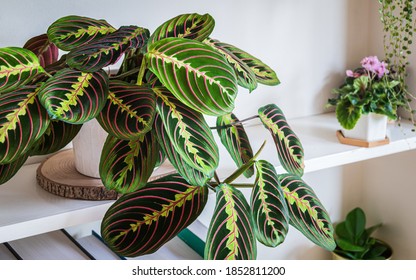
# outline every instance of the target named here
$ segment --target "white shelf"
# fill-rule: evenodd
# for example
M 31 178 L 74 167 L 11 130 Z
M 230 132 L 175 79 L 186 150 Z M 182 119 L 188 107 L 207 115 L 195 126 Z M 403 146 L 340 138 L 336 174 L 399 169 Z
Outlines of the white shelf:
M 9 181 L 5 184 L 0 186 L 0 243 L 23 238 L 43 233 L 73 226 L 101 220 L 108 208 L 114 201 L 110 200 L 104 201 L 90 201 L 65 198 L 51 194 L 42 189 L 36 182 L 36 170 L 40 164 L 30 164 L 22 167 L 16 175 Z M 153 174 L 156 176 L 161 173 L 173 171 L 170 166 L 162 166 Z
M 416 149 L 416 132 L 412 132 L 413 127 L 410 123 L 402 122 L 400 126 L 393 124 L 388 124 L 388 136 L 390 140 L 390 144 L 371 148 L 365 148 L 340 144 L 336 136 L 336 132 L 340 127 L 333 112 L 309 117 L 292 119 L 288 121 L 292 129 L 299 138 L 303 146 L 305 155 L 305 173 L 316 171 L 388 155 L 410 150 Z M 278 159 L 274 142 L 268 130 L 266 130 L 262 124 L 257 123 L 250 126 L 246 126 L 246 131 L 250 139 L 254 153 L 258 150 L 265 139 L 267 142 L 265 147 L 258 159 L 264 159 L 269 161 L 275 166 L 278 173 L 285 173 Z M 230 158 L 224 148 L 220 146 L 221 161 L 219 171 L 220 178 L 224 179 L 236 169 L 235 165 Z
M 105 212 L 114 201 L 87 201 L 64 198 L 48 193 L 37 185 L 35 177 L 36 170 L 39 164 L 30 164 L 23 167 L 15 177 L 5 184 L 0 186 L 0 243 L 86 223 L 101 220 Z M 405 151 L 416 149 L 416 133 L 411 132 L 412 126 L 404 123 L 400 128 L 396 125 L 389 125 L 389 136 L 391 143 L 387 145 L 371 148 L 362 148 L 340 144 L 337 139 L 335 133 L 339 126 L 333 114 L 324 114 L 315 116 L 290 120 L 289 124 L 301 140 L 305 151 L 305 172 L 310 172 Z M 278 172 L 284 172 L 278 161 L 274 143 L 268 131 L 261 125 L 252 125 L 246 128 L 255 151 L 259 148 L 263 141 L 267 139 L 267 144 L 259 158 L 268 160 L 276 166 Z M 223 147 L 219 145 L 222 158 L 219 169 L 219 174 L 222 179 L 235 170 L 235 166 Z M 172 171 L 171 166 L 157 170 L 157 173 Z

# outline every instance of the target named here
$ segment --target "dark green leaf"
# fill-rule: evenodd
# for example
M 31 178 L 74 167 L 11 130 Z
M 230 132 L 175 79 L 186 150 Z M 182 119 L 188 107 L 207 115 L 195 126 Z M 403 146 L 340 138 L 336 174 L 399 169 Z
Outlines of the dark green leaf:
M 149 36 L 149 30 L 135 26 L 122 26 L 116 31 L 92 42 L 88 44 L 72 50 L 67 54 L 67 62 L 69 66 L 84 72 L 95 72 L 118 61 L 121 56 L 130 48 L 140 48 L 145 45 Z
M 368 248 L 360 246 L 350 242 L 349 240 L 341 239 L 343 238 L 338 238 L 337 240 L 337 244 L 342 250 L 350 252 L 363 252 Z
M 229 125 L 239 121 L 235 115 L 231 113 L 218 117 L 216 125 L 219 136 L 222 143 L 230 154 L 232 158 L 238 167 L 240 167 L 245 163 L 249 161 L 253 156 L 253 152 L 250 144 L 249 139 L 242 124 L 239 124 L 228 127 Z M 243 173 L 247 178 L 251 177 L 254 173 L 254 166 L 252 166 Z
M 164 88 L 153 88 L 156 95 L 156 104 L 157 111 L 164 125 L 165 131 L 176 151 L 189 166 L 202 172 L 208 177 L 212 177 L 214 172 L 218 165 L 219 161 L 219 155 L 218 148 L 212 133 L 202 114 L 195 111 L 179 102 L 171 93 Z
M 289 228 L 289 216 L 288 209 L 283 192 L 278 181 L 276 172 L 272 164 L 263 160 L 261 160 L 255 163 L 257 172 L 255 184 L 251 194 L 251 210 L 255 223 L 257 239 L 263 244 L 270 247 L 275 247 L 284 241 Z
M 27 84 L 38 74 L 44 72 L 37 57 L 34 53 L 29 50 L 21 48 L 13 47 L 9 47 L 5 48 L 0 48 L 0 93 L 4 93 L 9 92 L 23 85 Z
M 7 164 L 16 160 L 26 154 L 41 137 L 48 127 L 50 121 L 47 112 L 40 104 L 37 98 L 37 88 L 32 86 L 27 86 L 15 91 L 0 95 L 0 164 Z
M 129 193 L 144 187 L 153 172 L 157 160 L 159 156 L 158 144 L 153 133 L 150 132 L 135 140 L 121 140 L 109 135 L 105 141 L 101 156 L 99 172 L 104 186 L 108 189 L 113 189 L 120 193 Z
M 107 103 L 101 111 L 97 119 L 102 127 L 111 135 L 120 139 L 129 140 L 137 139 L 147 133 L 152 127 L 155 111 L 155 97 L 153 91 L 149 88 L 145 86 L 139 86 L 125 82 L 112 80 L 109 85 L 109 90 Z
M 203 42 L 213 46 L 225 56 L 230 64 L 234 67 L 239 78 L 239 84 L 244 87 L 249 89 L 250 91 L 254 90 L 257 86 L 257 82 L 263 84 L 272 86 L 274 85 L 278 85 L 280 82 L 274 70 L 257 58 L 246 52 L 232 45 L 227 43 L 223 43 L 213 39 L 208 39 Z
M 194 186 L 204 186 L 211 177 L 207 176 L 202 172 L 194 168 L 193 168 L 184 161 L 183 157 L 176 152 L 167 134 L 164 126 L 162 121 L 158 115 L 156 115 L 154 126 L 154 130 L 156 134 L 158 141 L 163 152 L 166 156 L 170 162 L 181 176 L 190 184 Z
M 59 71 L 42 85 L 39 91 L 39 98 L 41 103 L 47 110 L 51 116 L 55 119 L 74 124 L 79 124 L 84 123 L 96 117 L 104 106 L 107 100 L 108 88 L 108 75 L 103 71 L 92 73 L 85 73 L 67 68 Z
M 108 210 L 103 219 L 101 227 L 101 233 L 103 238 L 109 247 L 115 252 L 123 256 L 132 257 L 153 253 L 194 221 L 203 210 L 207 200 L 208 195 L 208 191 L 207 187 L 199 187 L 191 186 L 178 175 L 170 175 L 147 184 L 146 187 L 135 192 L 124 195 L 117 200 Z
M 159 80 L 176 98 L 189 107 L 204 114 L 218 116 L 232 112 L 238 88 L 235 74 L 233 69 L 222 55 L 210 46 L 197 41 L 180 38 L 166 38 L 149 45 L 146 57 L 149 63 L 149 69 L 157 76 Z
M 149 41 L 152 43 L 159 40 L 170 37 L 175 37 L 186 38 L 201 41 L 208 37 L 211 33 L 215 25 L 214 19 L 208 14 L 200 15 L 195 13 L 193 14 L 183 14 L 168 20 L 158 27 L 152 35 Z
M 244 196 L 241 192 L 230 185 L 226 184 L 220 184 L 216 190 L 216 205 L 208 231 L 207 239 L 204 258 L 210 260 L 249 260 L 256 259 L 257 252 L 253 218 L 251 214 L 249 206 Z
M 278 176 L 279 181 L 287 202 L 289 208 L 290 220 L 290 224 L 297 229 L 309 239 L 316 244 L 330 251 L 334 250 L 335 246 L 336 246 L 333 235 L 333 227 L 329 215 L 311 187 L 306 184 L 299 176 L 290 174 L 283 174 Z
M 257 88 L 257 82 L 256 77 L 254 73 L 248 65 L 246 64 L 235 55 L 234 56 L 233 50 L 237 51 L 242 52 L 242 51 L 235 47 L 231 45 L 224 43 L 218 41 L 210 38 L 207 39 L 203 42 L 213 47 L 223 54 L 225 58 L 226 58 L 230 65 L 232 65 L 234 69 L 236 74 L 237 74 L 238 84 L 243 87 L 249 89 L 250 92 Z
M 348 213 L 346 218 L 345 221 L 345 225 L 347 229 L 347 231 L 351 233 L 351 236 L 354 238 L 352 239 L 357 245 L 361 236 L 365 231 L 366 219 L 364 211 L 360 208 L 357 207 Z
M 283 167 L 286 171 L 297 175 L 302 176 L 304 171 L 304 154 L 302 144 L 297 136 L 290 127 L 281 109 L 274 104 L 269 104 L 260 108 L 258 111 L 260 118 L 265 127 L 269 130 L 274 140 L 277 150 L 279 160 Z
M 52 23 L 48 29 L 47 33 L 49 40 L 63 50 L 69 51 L 80 46 L 88 44 L 92 41 L 100 38 L 117 30 L 104 20 L 98 20 L 82 16 L 70 15 L 61 18 Z

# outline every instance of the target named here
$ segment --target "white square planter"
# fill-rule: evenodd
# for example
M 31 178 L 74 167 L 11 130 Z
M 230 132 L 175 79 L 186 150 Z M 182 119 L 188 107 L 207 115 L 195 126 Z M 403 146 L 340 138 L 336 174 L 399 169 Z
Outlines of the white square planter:
M 345 138 L 349 138 L 361 140 L 371 142 L 383 140 L 386 138 L 387 128 L 387 116 L 378 114 L 370 113 L 371 114 L 361 116 L 356 125 L 353 129 L 349 130 L 343 128 L 342 132 Z

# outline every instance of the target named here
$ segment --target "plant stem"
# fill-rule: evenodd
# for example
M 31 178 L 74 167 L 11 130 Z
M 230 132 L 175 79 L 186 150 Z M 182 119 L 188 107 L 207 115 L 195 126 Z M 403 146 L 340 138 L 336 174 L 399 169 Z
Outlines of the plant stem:
M 254 164 L 257 158 L 263 149 L 266 143 L 266 141 L 265 140 L 255 155 L 247 162 L 238 169 L 222 182 L 225 183 L 230 184 L 242 174 L 250 167 Z
M 145 71 L 147 67 L 147 62 L 145 57 L 143 57 L 143 59 L 141 63 L 140 70 L 138 74 L 137 82 L 136 84 L 140 86 L 141 84 L 142 86 L 142 82 L 144 75 Z
M 140 70 L 139 66 L 138 68 L 135 68 L 125 72 L 119 75 L 109 77 L 111 78 L 109 79 L 120 79 L 136 73 L 140 71 Z
M 221 184 L 220 178 L 219 177 L 216 171 L 214 173 L 214 177 L 217 183 L 220 184 Z
M 259 115 L 257 115 L 241 120 L 225 125 L 220 126 L 210 127 L 210 129 L 222 129 L 232 127 L 238 125 L 240 125 L 245 122 L 259 117 Z

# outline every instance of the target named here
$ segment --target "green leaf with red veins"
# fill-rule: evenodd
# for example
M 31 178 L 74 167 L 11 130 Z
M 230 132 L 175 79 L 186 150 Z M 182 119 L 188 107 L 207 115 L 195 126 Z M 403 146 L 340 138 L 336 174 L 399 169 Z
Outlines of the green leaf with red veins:
M 201 15 L 194 13 L 192 14 L 183 14 L 168 20 L 158 27 L 152 35 L 149 41 L 152 43 L 159 40 L 170 37 L 174 37 L 191 39 L 201 41 L 208 37 L 214 29 L 215 23 L 214 19 L 208 14 Z
M 202 114 L 184 105 L 172 95 L 169 91 L 164 88 L 153 88 L 156 95 L 156 109 L 163 123 L 166 133 L 175 150 L 189 166 L 202 172 L 207 177 L 211 178 L 219 163 L 219 154 L 218 147 L 211 130 L 204 118 Z
M 117 30 L 104 20 L 97 20 L 92 18 L 74 15 L 70 15 L 61 18 L 52 23 L 47 30 L 48 39 L 62 50 L 69 51 L 80 46 L 88 44 L 92 41 L 100 38 L 116 31 Z
M 59 71 L 52 77 L 47 80 L 41 87 L 39 91 L 39 99 L 41 103 L 48 111 L 52 118 L 73 124 L 82 124 L 96 117 L 100 112 L 104 106 L 107 100 L 108 90 L 108 75 L 102 70 L 92 73 L 85 73 L 67 68 Z
M 333 235 L 334 235 L 334 229 L 328 213 L 311 187 L 306 184 L 299 176 L 291 174 L 282 174 L 277 177 L 283 191 L 289 209 L 290 219 L 290 224 L 300 231 L 304 235 L 314 243 L 330 251 L 334 250 L 336 246 Z
M 281 189 L 275 169 L 271 163 L 260 159 L 256 164 L 256 168 L 257 172 L 255 184 L 251 194 L 251 210 L 255 223 L 257 239 L 263 244 L 270 247 L 275 247 L 284 242 L 286 236 L 289 229 L 289 216 L 288 209 L 284 195 Z
M 140 86 L 121 81 L 111 80 L 109 86 L 108 99 L 105 106 L 101 111 L 97 119 L 101 126 L 111 135 L 120 139 L 129 140 L 133 140 L 142 136 L 152 129 L 154 116 L 156 111 L 155 104 L 155 95 L 150 87 L 144 86 Z
M 101 226 L 101 235 L 108 246 L 115 252 L 120 255 L 128 257 L 134 257 L 153 253 L 187 227 L 198 217 L 204 208 L 208 197 L 208 187 L 198 187 L 190 185 L 179 175 L 170 175 L 149 183 L 143 188 L 135 192 L 121 196 L 114 204 L 110 206 L 103 219 Z
M 256 240 L 254 230 L 254 223 L 249 206 L 243 194 L 239 190 L 228 184 L 221 184 L 216 189 L 216 204 L 208 231 L 204 258 L 210 260 L 251 260 L 256 259 L 257 249 Z
M 66 60 L 69 66 L 84 72 L 94 72 L 117 62 L 126 51 L 130 49 L 140 48 L 144 46 L 148 40 L 149 34 L 149 30 L 136 26 L 122 26 L 116 31 L 105 36 L 105 37 L 95 40 L 88 44 L 72 50 L 67 55 Z
M 216 124 L 218 133 L 220 137 L 221 142 L 225 147 L 238 167 L 240 167 L 244 164 L 248 162 L 253 156 L 253 152 L 249 140 L 247 133 L 245 131 L 244 127 L 241 123 L 231 126 L 229 125 L 240 121 L 233 113 L 218 117 Z M 250 178 L 254 173 L 254 166 L 252 166 L 244 172 L 245 177 Z
M 161 83 L 179 100 L 184 104 L 194 110 L 206 115 L 220 116 L 232 112 L 238 88 L 236 76 L 233 69 L 222 55 L 213 48 L 198 41 L 181 38 L 167 38 L 153 43 L 148 46 L 148 51 L 145 56 L 148 62 L 149 68 L 158 78 Z
M 302 145 L 299 139 L 289 125 L 281 109 L 274 104 L 269 104 L 258 109 L 258 113 L 263 124 L 270 132 L 276 145 L 279 160 L 283 167 L 286 171 L 297 175 L 302 176 L 304 171 L 304 153 Z
M 48 128 L 50 120 L 47 112 L 40 104 L 37 97 L 37 88 L 33 86 L 27 86 L 15 91 L 0 95 L 0 164 L 6 164 L 11 163 L 26 154 L 41 137 Z
M 0 94 L 5 94 L 3 93 L 9 92 L 23 85 L 25 85 L 32 81 L 35 76 L 40 73 L 44 73 L 44 69 L 41 66 L 39 60 L 35 54 L 29 50 L 23 48 L 13 47 L 8 47 L 6 48 L 0 48 Z
M 134 140 L 121 140 L 109 135 L 107 138 L 102 151 L 99 168 L 100 176 L 104 185 L 108 189 L 115 190 L 120 193 L 130 193 L 144 187 L 154 170 L 159 154 L 159 146 L 152 131 Z

